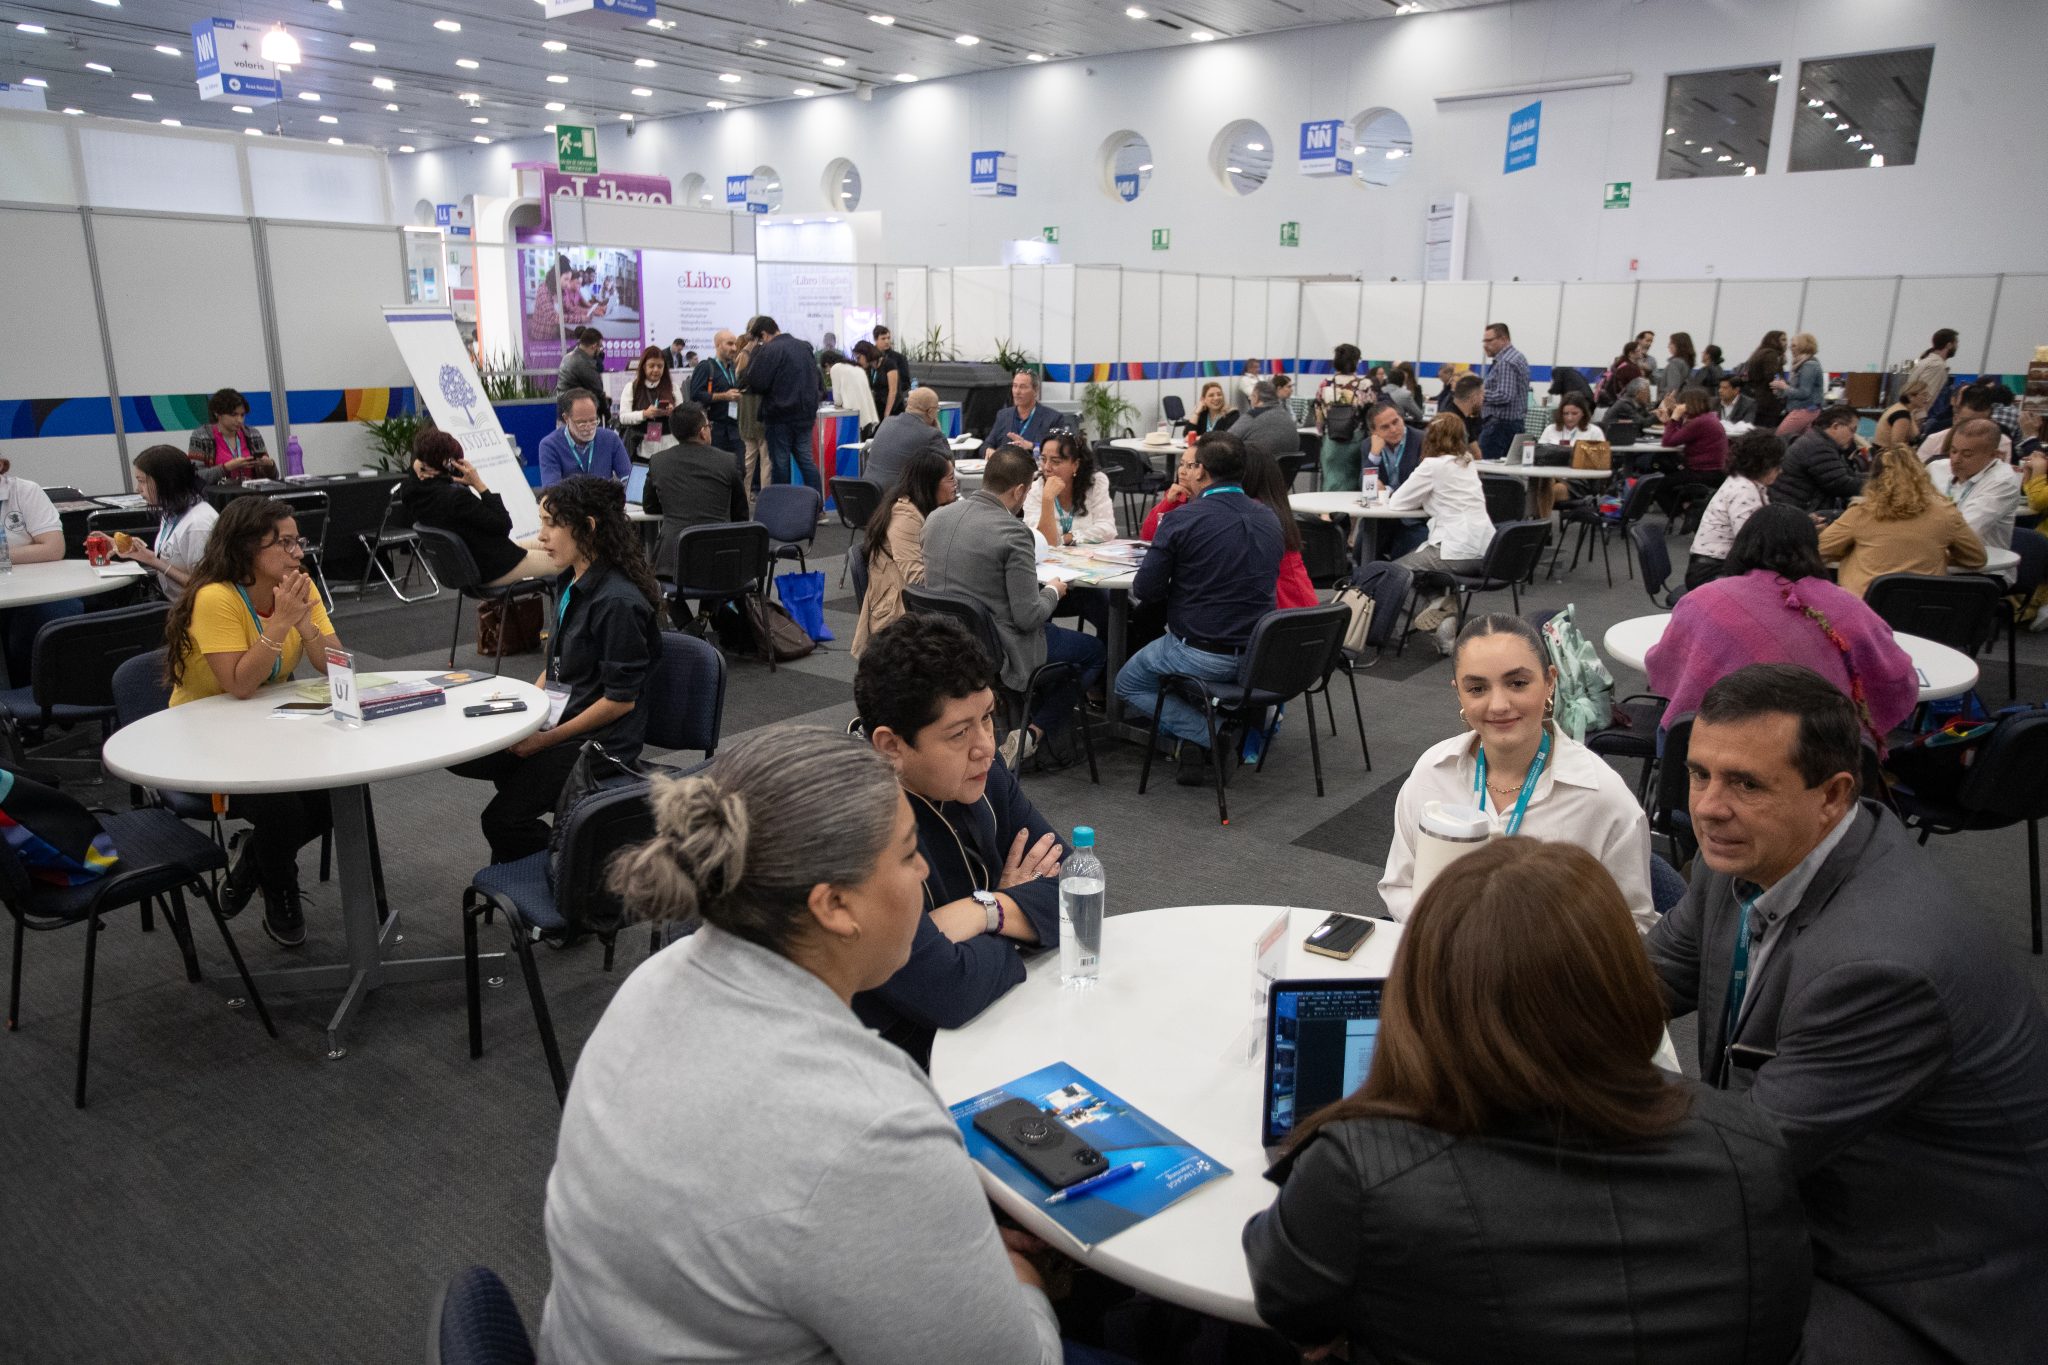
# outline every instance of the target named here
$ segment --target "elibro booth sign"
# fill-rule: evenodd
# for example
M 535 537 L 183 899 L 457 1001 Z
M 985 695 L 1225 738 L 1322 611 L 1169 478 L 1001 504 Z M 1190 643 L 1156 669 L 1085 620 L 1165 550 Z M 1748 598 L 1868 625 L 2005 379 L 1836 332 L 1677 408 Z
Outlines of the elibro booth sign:
M 550 167 L 542 167 L 542 230 L 551 230 L 551 205 L 556 198 L 575 197 L 667 206 L 672 202 L 672 186 L 667 177 L 619 173 L 567 174 Z

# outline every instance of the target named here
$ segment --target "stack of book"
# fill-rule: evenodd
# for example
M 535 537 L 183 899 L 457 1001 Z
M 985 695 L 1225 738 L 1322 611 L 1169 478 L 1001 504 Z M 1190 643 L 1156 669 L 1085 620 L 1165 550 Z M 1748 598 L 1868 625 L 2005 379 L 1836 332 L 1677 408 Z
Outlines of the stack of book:
M 445 691 L 429 680 L 420 679 L 408 681 L 393 681 L 361 689 L 358 694 L 363 720 L 368 721 L 445 704 Z

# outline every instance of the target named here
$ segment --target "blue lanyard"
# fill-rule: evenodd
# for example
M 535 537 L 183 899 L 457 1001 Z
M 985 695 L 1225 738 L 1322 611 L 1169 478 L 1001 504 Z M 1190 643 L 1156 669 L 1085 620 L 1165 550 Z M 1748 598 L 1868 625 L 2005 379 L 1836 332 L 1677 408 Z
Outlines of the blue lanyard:
M 255 610 L 252 602 L 245 588 L 238 584 L 235 588 L 249 614 L 259 636 L 261 635 L 263 623 L 261 618 Z M 283 654 L 281 650 L 274 655 L 268 681 L 273 681 L 277 678 L 282 665 Z
M 1536 755 L 1530 765 L 1515 805 L 1505 824 L 1505 833 L 1511 836 L 1517 833 L 1523 822 L 1528 804 L 1531 799 L 1541 773 L 1546 764 L 1551 745 L 1551 737 L 1546 729 L 1543 735 Z M 1485 784 L 1487 761 L 1482 743 L 1478 756 L 1475 774 L 1475 797 L 1480 809 L 1485 809 L 1487 792 Z
M 1245 490 L 1238 484 L 1219 484 L 1205 490 L 1201 496 L 1205 497 L 1222 493 L 1234 492 L 1243 495 Z
M 162 519 L 154 548 L 160 555 L 164 546 L 168 545 L 174 533 L 184 514 Z
M 736 375 L 727 367 L 723 361 L 714 358 L 712 362 L 716 373 L 725 380 L 723 387 L 728 390 L 736 387 Z
M 589 473 L 591 455 L 594 450 L 595 436 L 594 433 L 591 442 L 579 450 L 572 435 L 566 438 L 572 452 L 578 463 L 579 470 L 584 473 Z
M 1751 940 L 1750 927 L 1752 912 L 1761 894 L 1748 897 L 1738 896 L 1740 914 L 1736 939 L 1733 950 L 1724 1032 L 1724 1046 L 1733 1040 L 1746 992 Z

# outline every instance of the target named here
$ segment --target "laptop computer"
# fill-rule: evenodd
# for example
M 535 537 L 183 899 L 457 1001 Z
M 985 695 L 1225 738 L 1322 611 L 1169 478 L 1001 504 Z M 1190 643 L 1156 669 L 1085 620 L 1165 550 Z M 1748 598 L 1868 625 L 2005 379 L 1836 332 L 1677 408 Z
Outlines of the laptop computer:
M 631 468 L 627 482 L 627 503 L 637 506 L 643 504 L 645 488 L 649 470 L 645 465 L 635 464 Z
M 1266 1027 L 1266 1067 L 1261 1139 L 1269 1157 L 1274 1157 L 1299 1120 L 1358 1089 L 1368 1073 L 1377 1036 L 1385 978 L 1282 979 L 1271 984 Z
M 1504 462 L 1510 464 L 1522 464 L 1524 454 L 1532 439 L 1527 433 L 1518 433 L 1513 438 L 1510 446 L 1504 456 Z

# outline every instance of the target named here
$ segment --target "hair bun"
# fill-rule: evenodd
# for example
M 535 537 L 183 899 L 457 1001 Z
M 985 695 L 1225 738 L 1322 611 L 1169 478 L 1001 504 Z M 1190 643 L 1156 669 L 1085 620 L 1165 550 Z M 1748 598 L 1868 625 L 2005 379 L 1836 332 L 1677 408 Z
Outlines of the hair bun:
M 745 873 L 750 820 L 746 799 L 707 776 L 699 775 L 675 779 L 655 779 L 650 799 L 658 835 L 646 843 L 622 853 L 613 865 L 610 886 L 642 918 L 653 920 L 691 920 L 737 885 Z

